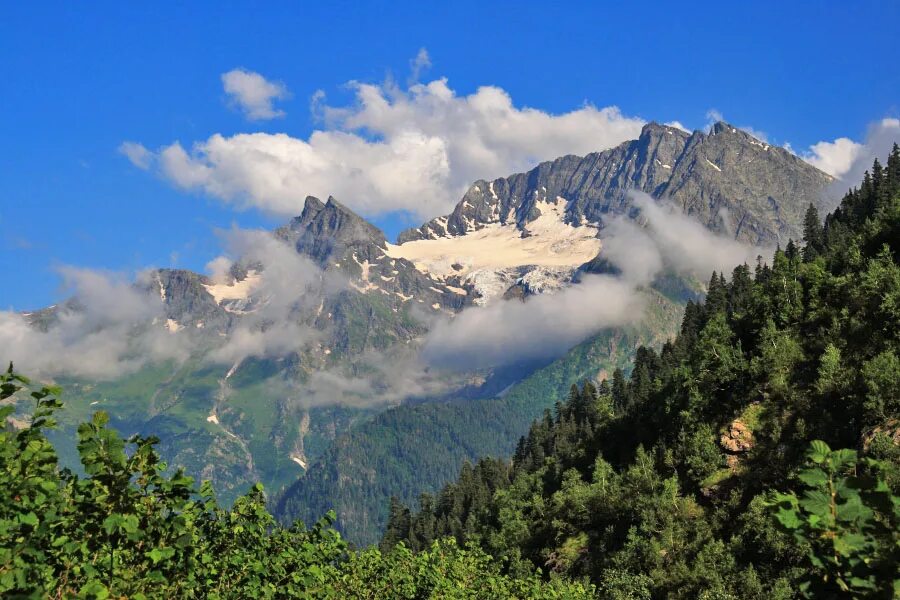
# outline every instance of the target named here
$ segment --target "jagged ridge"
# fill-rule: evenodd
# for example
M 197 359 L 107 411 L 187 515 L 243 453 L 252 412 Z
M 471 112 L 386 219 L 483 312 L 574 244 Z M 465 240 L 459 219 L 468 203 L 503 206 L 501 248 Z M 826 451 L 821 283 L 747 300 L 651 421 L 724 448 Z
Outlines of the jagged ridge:
M 433 219 L 419 228 L 403 231 L 398 242 L 463 235 L 492 223 L 514 223 L 523 231 L 528 222 L 538 217 L 537 202 L 554 201 L 558 196 L 567 200 L 566 221 L 574 225 L 588 222 L 602 225 L 607 216 L 629 213 L 633 206 L 626 193 L 633 188 L 672 202 L 713 230 L 729 234 L 742 241 L 764 245 L 786 242 L 789 237 L 799 238 L 803 211 L 811 203 L 821 207 L 821 192 L 832 178 L 784 149 L 770 145 L 727 123 L 718 122 L 706 133 L 699 131 L 689 134 L 677 128 L 651 123 L 645 125 L 639 138 L 611 149 L 582 157 L 570 155 L 540 164 L 532 170 L 491 181 L 479 180 L 472 185 L 451 214 Z

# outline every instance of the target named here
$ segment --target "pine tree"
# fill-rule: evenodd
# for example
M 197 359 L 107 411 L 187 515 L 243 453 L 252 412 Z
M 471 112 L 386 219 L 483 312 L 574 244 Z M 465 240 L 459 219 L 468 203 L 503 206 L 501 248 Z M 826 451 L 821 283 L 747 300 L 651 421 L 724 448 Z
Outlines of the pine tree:
M 388 521 L 384 535 L 379 545 L 382 552 L 386 552 L 390 550 L 398 543 L 407 541 L 410 534 L 411 516 L 409 508 L 404 505 L 396 496 L 391 496 L 390 500 Z
M 824 229 L 820 220 L 818 211 L 815 206 L 811 203 L 806 212 L 804 219 L 804 233 L 803 238 L 805 242 L 805 246 L 803 252 L 803 261 L 810 262 L 822 253 L 824 246 Z
M 619 367 L 613 372 L 612 392 L 613 404 L 616 411 L 620 413 L 625 411 L 630 404 L 628 394 L 627 385 L 623 371 Z
M 891 190 L 897 190 L 900 185 L 900 145 L 894 142 L 891 154 L 888 156 L 886 171 L 886 181 Z
M 727 292 L 719 275 L 714 271 L 709 282 L 708 287 L 705 307 L 706 309 L 706 315 L 712 315 L 719 311 L 725 310 L 727 303 Z

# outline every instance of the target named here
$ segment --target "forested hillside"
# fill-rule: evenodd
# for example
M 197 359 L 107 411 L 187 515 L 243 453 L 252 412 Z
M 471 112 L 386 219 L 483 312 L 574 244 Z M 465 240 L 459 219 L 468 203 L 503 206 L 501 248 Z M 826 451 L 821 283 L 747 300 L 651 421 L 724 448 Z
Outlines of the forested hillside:
M 823 226 L 814 207 L 807 211 L 803 249 L 791 242 L 767 264 L 737 266 L 729 279 L 714 273 L 705 303 L 688 305 L 679 336 L 660 350 L 641 348 L 629 379 L 619 372 L 602 385 L 573 386 L 568 401 L 545 413 L 520 442 L 511 462 L 489 458 L 463 468 L 458 480 L 435 496 L 423 495 L 415 513 L 395 499 L 382 547 L 385 551 L 400 542 L 416 550 L 446 536 L 475 543 L 497 558 L 511 561 L 512 570 L 538 567 L 573 577 L 587 577 L 613 598 L 789 598 L 804 590 L 820 598 L 846 594 L 887 598 L 900 592 L 900 502 L 896 496 L 900 486 L 900 152 L 895 146 L 885 169 L 876 162 L 858 190 L 851 191 Z M 801 498 L 774 490 L 807 488 Z
M 277 500 L 274 513 L 286 524 L 298 519 L 309 522 L 332 508 L 337 514 L 336 526 L 355 544 L 366 545 L 377 542 L 387 522 L 389 498 L 394 494 L 407 503 L 414 501 L 422 491 L 435 491 L 454 479 L 464 461 L 487 456 L 510 456 L 522 432 L 547 408 L 566 397 L 570 382 L 596 378 L 617 368 L 629 368 L 636 349 L 642 345 L 659 345 L 675 333 L 683 305 L 679 298 L 674 301 L 652 291 L 644 320 L 635 326 L 606 330 L 573 348 L 562 357 L 514 385 L 498 398 L 403 405 L 390 409 L 337 439 L 318 461 Z

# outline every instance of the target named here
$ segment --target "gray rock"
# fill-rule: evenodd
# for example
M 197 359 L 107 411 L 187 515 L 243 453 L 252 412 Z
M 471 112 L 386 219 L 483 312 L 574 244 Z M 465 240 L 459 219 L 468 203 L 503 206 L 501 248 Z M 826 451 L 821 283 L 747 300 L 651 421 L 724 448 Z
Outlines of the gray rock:
M 830 177 L 784 149 L 761 142 L 745 132 L 720 121 L 707 134 L 699 131 L 689 134 L 676 128 L 650 123 L 644 127 L 639 138 L 609 150 L 581 157 L 569 155 L 539 165 L 530 171 L 491 181 L 476 181 L 450 215 L 432 220 L 418 228 L 405 231 L 398 237 L 401 243 L 412 240 L 461 235 L 493 223 L 514 223 L 522 229 L 539 214 L 534 205 L 540 201 L 554 201 L 558 196 L 567 200 L 566 221 L 576 225 L 584 219 L 601 225 L 612 216 L 631 213 L 634 209 L 627 191 L 640 190 L 656 198 L 669 200 L 711 229 L 750 243 L 772 245 L 801 237 L 802 216 L 810 202 L 824 209 L 821 192 L 831 181 Z

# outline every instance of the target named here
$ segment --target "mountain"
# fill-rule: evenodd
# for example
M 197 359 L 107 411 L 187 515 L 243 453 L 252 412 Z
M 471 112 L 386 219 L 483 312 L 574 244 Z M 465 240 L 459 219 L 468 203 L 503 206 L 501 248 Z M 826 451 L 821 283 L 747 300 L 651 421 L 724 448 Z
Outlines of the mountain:
M 829 178 L 781 148 L 772 147 L 721 122 L 708 133 L 691 134 L 655 124 L 646 125 L 639 139 L 583 158 L 569 156 L 539 165 L 530 172 L 473 184 L 451 214 L 404 233 L 393 245 L 382 232 L 334 199 L 307 198 L 301 214 L 267 236 L 277 257 L 249 252 L 216 277 L 166 268 L 144 274 L 134 286 L 163 307 L 157 317 L 130 330 L 129 337 L 159 331 L 186 347 L 179 358 L 151 361 L 135 371 L 107 380 L 62 376 L 72 408 L 56 441 L 71 446 L 75 425 L 93 410 L 104 408 L 119 431 L 160 436 L 164 459 L 212 482 L 226 503 L 257 479 L 275 492 L 289 487 L 306 473 L 383 461 L 376 469 L 385 486 L 360 509 L 368 515 L 359 533 L 371 540 L 386 517 L 381 507 L 392 477 L 405 478 L 404 491 L 443 484 L 464 458 L 509 450 L 525 424 L 562 392 L 530 397 L 524 405 L 511 405 L 502 420 L 510 426 L 492 440 L 489 431 L 464 425 L 507 389 L 506 398 L 517 398 L 514 387 L 547 361 L 458 373 L 420 366 L 416 354 L 434 319 L 450 319 L 460 311 L 559 290 L 595 268 L 610 218 L 637 214 L 628 190 L 643 190 L 675 204 L 710 229 L 753 243 L 798 237 L 801 208 L 817 197 Z M 683 303 L 697 287 L 679 274 L 656 280 L 649 304 L 660 309 L 632 331 L 607 331 L 594 340 L 598 350 L 578 372 L 589 378 L 608 366 L 625 366 L 637 343 L 660 343 L 672 331 Z M 446 402 L 470 416 L 448 417 L 442 425 L 448 443 L 433 455 L 435 477 L 417 481 L 414 466 L 401 452 L 360 456 L 347 435 L 370 436 L 374 448 L 382 445 L 378 437 L 396 435 L 397 446 L 416 447 L 416 428 L 382 434 L 384 422 L 371 420 L 392 406 L 398 423 L 411 423 L 404 411 L 440 411 Z M 35 328 L 53 327 L 62 311 L 78 311 L 78 299 L 28 316 Z M 315 482 L 309 505 L 325 506 L 339 491 Z M 265 337 L 275 338 L 274 350 L 255 347 Z M 324 475 L 313 474 L 308 481 L 328 482 Z M 288 271 L 280 263 L 300 261 Z M 349 512 L 341 525 L 352 529 Z
M 699 131 L 689 134 L 677 128 L 651 123 L 643 127 L 640 137 L 611 149 L 581 157 L 569 155 L 539 165 L 530 171 L 491 181 L 479 180 L 473 184 L 451 214 L 431 220 L 419 228 L 402 232 L 399 242 L 460 236 L 494 225 L 513 225 L 525 232 L 528 223 L 541 215 L 541 204 L 564 202 L 563 220 L 569 224 L 592 223 L 602 225 L 611 216 L 628 213 L 634 207 L 627 193 L 639 189 L 655 198 L 669 200 L 709 228 L 753 244 L 785 244 L 789 237 L 800 238 L 803 213 L 809 204 L 821 205 L 821 191 L 832 179 L 787 150 L 766 143 L 727 123 L 717 122 L 708 133 Z
M 272 237 L 310 261 L 315 279 L 313 288 L 283 284 L 258 261 L 241 258 L 218 280 L 185 270 L 161 269 L 143 275 L 134 287 L 162 304 L 162 314 L 140 328 L 165 330 L 173 340 L 189 339 L 190 356 L 187 360 L 151 363 L 134 372 L 109 380 L 62 377 L 73 409 L 67 412 L 63 435 L 55 435 L 56 442 L 70 445 L 77 421 L 99 407 L 108 411 L 117 430 L 160 436 L 163 457 L 212 482 L 226 503 L 257 479 L 276 490 L 294 481 L 340 431 L 397 401 L 379 398 L 378 394 L 392 395 L 390 374 L 372 368 L 370 357 L 391 356 L 400 364 L 414 354 L 406 345 L 425 334 L 428 313 L 455 312 L 470 303 L 467 292 L 419 271 L 408 260 L 387 257 L 384 234 L 332 198 L 325 203 L 309 196 L 302 214 L 274 232 Z M 241 336 L 263 335 L 288 325 L 308 333 L 297 339 L 296 349 L 274 356 L 216 355 Z M 323 374 L 348 381 L 361 378 L 372 382 L 371 397 L 320 397 L 330 390 L 315 379 Z M 65 310 L 79 310 L 76 300 L 29 316 L 37 327 L 50 328 Z M 448 376 L 442 384 L 455 389 L 465 387 L 470 375 Z M 272 299 L 271 294 L 288 292 L 297 297 Z M 285 306 L 275 313 L 270 308 L 279 302 Z
M 574 383 L 568 398 L 534 422 L 510 460 L 485 459 L 462 467 L 458 478 L 434 495 L 423 495 L 416 510 L 391 501 L 389 525 L 381 546 L 385 552 L 400 541 L 415 552 L 444 537 L 479 546 L 518 573 L 540 568 L 559 577 L 590 581 L 611 598 L 896 598 L 900 558 L 900 378 L 900 148 L 895 144 L 885 169 L 877 161 L 858 189 L 852 190 L 822 225 L 815 210 L 807 212 L 803 250 L 792 244 L 755 269 L 737 265 L 729 280 L 714 274 L 704 303 L 688 304 L 678 337 L 659 349 L 639 348 L 630 377 L 614 376 L 598 385 Z
M 802 237 L 800 224 L 808 204 L 819 204 L 821 192 L 831 178 L 783 149 L 773 147 L 726 123 L 718 123 L 708 132 L 689 135 L 678 129 L 654 124 L 645 126 L 639 139 L 584 158 L 570 156 L 542 164 L 531 171 L 488 182 L 475 182 L 451 214 L 401 234 L 399 246 L 389 246 L 388 254 L 409 258 L 417 268 L 437 278 L 450 277 L 471 292 L 477 305 L 525 294 L 556 291 L 586 272 L 601 272 L 603 229 L 612 218 L 637 212 L 627 192 L 635 188 L 677 203 L 708 228 L 749 243 L 782 243 Z M 656 278 L 647 315 L 636 327 L 601 332 L 553 363 L 522 380 L 501 397 L 437 405 L 398 406 L 338 438 L 318 463 L 280 497 L 275 511 L 286 522 L 298 517 L 306 521 L 327 508 L 337 509 L 338 525 L 352 541 L 370 544 L 386 522 L 388 501 L 392 494 L 411 504 L 419 493 L 435 491 L 468 458 L 509 455 L 529 422 L 566 395 L 571 381 L 595 380 L 621 366 L 627 373 L 635 350 L 641 343 L 657 347 L 676 332 L 684 303 L 696 297 L 699 286 L 682 275 L 667 273 Z M 725 213 L 741 216 L 737 227 L 732 229 Z M 557 378 L 551 373 L 566 373 L 569 377 Z
M 643 127 L 640 137 L 608 150 L 581 157 L 570 155 L 540 164 L 530 171 L 488 181 L 475 181 L 451 213 L 399 234 L 399 246 L 390 248 L 391 255 L 408 257 L 421 269 L 437 277 L 462 277 L 464 287 L 476 293 L 476 303 L 508 293 L 553 291 L 569 283 L 578 267 L 598 255 L 605 228 L 617 216 L 634 216 L 639 212 L 629 192 L 640 191 L 676 207 L 711 230 L 749 244 L 774 247 L 802 236 L 802 216 L 808 204 L 824 207 L 822 191 L 833 179 L 783 148 L 772 146 L 727 123 L 717 122 L 708 133 L 699 131 L 689 134 L 677 128 L 651 123 Z

